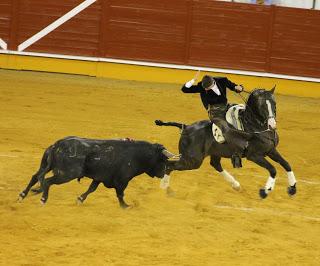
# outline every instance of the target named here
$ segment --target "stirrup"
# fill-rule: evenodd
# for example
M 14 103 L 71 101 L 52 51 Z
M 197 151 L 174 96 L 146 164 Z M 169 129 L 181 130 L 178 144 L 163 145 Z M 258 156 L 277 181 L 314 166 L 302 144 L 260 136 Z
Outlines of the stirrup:
M 241 168 L 242 166 L 242 162 L 241 157 L 237 154 L 233 154 L 231 158 L 232 163 L 234 168 Z

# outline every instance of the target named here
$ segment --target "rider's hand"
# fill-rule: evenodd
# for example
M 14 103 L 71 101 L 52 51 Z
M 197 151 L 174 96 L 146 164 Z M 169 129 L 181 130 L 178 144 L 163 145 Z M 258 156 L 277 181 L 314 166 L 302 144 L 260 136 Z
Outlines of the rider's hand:
M 243 89 L 242 85 L 239 85 L 235 86 L 235 90 L 238 94 L 239 93 L 243 91 Z
M 198 70 L 196 74 L 192 80 L 188 81 L 185 85 L 185 87 L 190 88 L 197 80 L 200 74 L 200 70 Z
M 195 80 L 193 79 L 185 83 L 185 87 L 190 88 L 195 82 Z

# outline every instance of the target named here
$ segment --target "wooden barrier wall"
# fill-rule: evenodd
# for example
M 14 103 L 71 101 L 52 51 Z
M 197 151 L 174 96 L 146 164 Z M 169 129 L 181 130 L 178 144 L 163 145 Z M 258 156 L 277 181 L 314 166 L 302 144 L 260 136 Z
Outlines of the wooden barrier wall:
M 136 60 L 208 67 L 267 72 L 271 73 L 313 77 L 320 78 L 320 11 L 301 9 L 204 0 L 163 0 L 159 1 L 147 0 L 91 0 L 92 4 L 34 43 L 21 51 L 26 52 L 34 52 Z M 90 0 L 57 0 L 53 1 L 31 0 L 0 0 L 0 38 L 8 44 L 8 49 L 16 51 L 21 44 L 80 4 Z

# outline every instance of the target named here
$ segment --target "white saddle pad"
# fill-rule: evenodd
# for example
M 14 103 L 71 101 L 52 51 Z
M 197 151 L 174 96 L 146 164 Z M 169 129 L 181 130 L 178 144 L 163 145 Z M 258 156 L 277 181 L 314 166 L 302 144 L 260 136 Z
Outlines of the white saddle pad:
M 225 142 L 225 138 L 224 138 L 221 130 L 218 126 L 213 123 L 212 124 L 212 130 L 213 136 L 218 143 L 223 143 Z
M 235 105 L 229 108 L 226 114 L 226 121 L 237 129 L 240 130 L 244 130 L 243 127 L 241 120 L 239 118 L 239 111 L 245 109 L 245 105 L 243 104 L 237 104 L 239 105 Z

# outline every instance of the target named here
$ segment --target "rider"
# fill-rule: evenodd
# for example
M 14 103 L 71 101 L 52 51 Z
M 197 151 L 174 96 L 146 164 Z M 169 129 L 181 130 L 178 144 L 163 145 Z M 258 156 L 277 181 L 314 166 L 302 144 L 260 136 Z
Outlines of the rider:
M 232 145 L 235 151 L 232 157 L 232 162 L 234 167 L 241 167 L 241 156 L 244 152 L 247 145 L 247 140 L 250 136 L 243 132 L 226 126 L 225 117 L 226 112 L 228 109 L 228 104 L 226 92 L 226 88 L 239 93 L 243 91 L 243 87 L 234 83 L 225 77 L 214 77 L 207 75 L 204 76 L 200 82 L 195 85 L 199 72 L 199 70 L 195 77 L 191 80 L 185 83 L 181 90 L 185 93 L 200 93 L 201 100 L 208 113 L 210 120 L 220 127 L 223 133 L 226 142 Z

